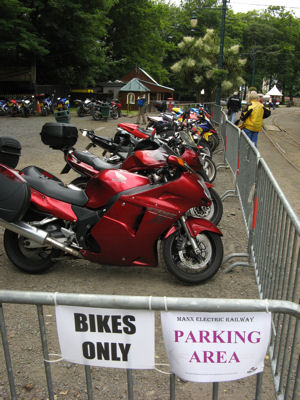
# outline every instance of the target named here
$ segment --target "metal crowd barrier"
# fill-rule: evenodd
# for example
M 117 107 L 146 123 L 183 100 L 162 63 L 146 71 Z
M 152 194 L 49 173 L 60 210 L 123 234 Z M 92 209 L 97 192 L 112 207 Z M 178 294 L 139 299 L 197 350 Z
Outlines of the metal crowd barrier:
M 288 399 L 296 400 L 299 381 L 299 371 L 296 377 L 290 360 L 296 352 L 298 346 L 297 337 L 300 315 L 300 306 L 295 303 L 286 301 L 270 300 L 222 299 L 177 298 L 134 296 L 91 295 L 83 294 L 10 291 L 0 290 L 0 323 L 3 347 L 10 390 L 11 399 L 16 400 L 18 396 L 15 382 L 14 367 L 12 362 L 9 341 L 3 309 L 3 303 L 10 303 L 26 305 L 36 305 L 42 346 L 42 355 L 44 362 L 46 381 L 49 399 L 53 400 L 58 397 L 55 393 L 55 384 L 51 373 L 56 367 L 44 360 L 49 360 L 49 356 L 46 323 L 45 325 L 43 306 L 66 305 L 71 306 L 142 310 L 169 311 L 218 312 L 253 312 L 266 311 L 270 312 L 279 320 L 281 315 L 291 321 L 289 328 L 295 331 L 292 347 L 286 350 L 282 356 L 282 361 L 287 368 L 285 376 L 287 382 L 284 386 L 279 380 L 278 390 L 281 392 L 277 399 Z M 92 367 L 84 366 L 86 381 L 86 397 L 90 400 L 94 398 L 93 378 L 96 376 L 96 372 L 91 373 Z M 129 400 L 134 400 L 134 370 L 127 370 L 127 394 Z M 256 386 L 253 390 L 256 400 L 260 400 L 262 393 L 262 373 L 256 375 Z M 170 374 L 169 381 L 169 399 L 175 400 L 176 390 L 176 382 L 174 374 Z M 218 400 L 219 382 L 212 383 L 212 400 Z M 273 349 L 278 358 L 281 354 L 276 347 L 280 348 L 281 343 L 277 343 L 278 339 L 276 334 L 273 338 Z M 31 335 L 36 335 L 30 331 Z M 22 331 L 22 336 L 26 334 Z
M 214 122 L 218 124 L 224 144 L 224 154 L 225 164 L 229 165 L 235 179 L 235 188 L 227 191 L 221 196 L 223 200 L 232 193 L 239 197 L 248 238 L 248 253 L 233 253 L 224 258 L 223 265 L 233 258 L 248 257 L 248 262 L 237 261 L 226 268 L 225 272 L 231 271 L 238 266 L 250 266 L 254 267 L 260 297 L 267 299 L 287 300 L 298 303 L 300 291 L 299 282 L 300 260 L 300 222 L 265 162 L 255 147 L 245 134 L 237 127 L 227 120 L 225 113 L 221 112 L 219 106 L 214 106 L 218 109 Z M 288 393 L 290 382 L 290 373 L 295 377 L 297 389 L 299 390 L 300 375 L 299 356 L 299 341 L 297 348 L 293 347 L 297 340 L 298 328 L 298 322 L 294 325 L 288 318 L 276 316 L 273 320 L 274 334 L 270 349 L 275 386 L 278 399 L 288 399 L 288 395 L 282 395 L 283 385 Z M 290 354 L 290 347 L 296 349 L 295 354 Z M 286 357 L 290 355 L 289 361 Z

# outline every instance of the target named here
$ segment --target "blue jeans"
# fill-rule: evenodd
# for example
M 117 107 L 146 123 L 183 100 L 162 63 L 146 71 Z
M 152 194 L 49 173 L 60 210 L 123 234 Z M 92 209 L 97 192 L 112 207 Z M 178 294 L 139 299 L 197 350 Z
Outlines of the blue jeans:
M 254 143 L 255 147 L 257 147 L 257 143 L 258 135 L 259 132 L 254 132 L 245 128 L 243 128 L 243 130 L 252 142 Z
M 237 112 L 233 111 L 230 116 L 230 122 L 234 123 L 235 121 L 236 113 Z

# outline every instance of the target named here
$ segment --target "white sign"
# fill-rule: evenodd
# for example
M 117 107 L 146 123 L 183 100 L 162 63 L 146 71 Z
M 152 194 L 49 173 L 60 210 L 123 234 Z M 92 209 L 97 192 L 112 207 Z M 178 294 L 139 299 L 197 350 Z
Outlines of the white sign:
M 66 361 L 93 366 L 97 366 L 115 368 L 142 369 L 154 369 L 154 312 L 138 310 L 122 310 L 64 306 L 56 305 L 56 318 L 60 347 L 62 356 Z
M 263 371 L 265 357 L 269 344 L 271 328 L 271 313 L 261 312 L 251 313 L 247 312 L 225 313 L 170 312 L 161 312 L 161 316 L 164 341 L 170 365 L 171 371 L 184 380 L 196 382 L 211 382 L 228 381 L 243 378 Z

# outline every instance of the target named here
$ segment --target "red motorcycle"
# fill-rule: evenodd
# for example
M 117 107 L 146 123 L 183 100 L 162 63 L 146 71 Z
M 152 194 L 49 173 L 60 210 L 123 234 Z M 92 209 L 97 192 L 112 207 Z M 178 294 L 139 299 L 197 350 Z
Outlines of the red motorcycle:
M 152 175 L 154 178 L 154 173 L 159 177 L 159 171 L 162 165 L 153 162 L 154 157 L 159 154 L 159 147 L 162 146 L 171 154 L 179 155 L 171 151 L 170 147 L 163 142 L 151 140 L 142 140 L 136 143 L 134 148 L 128 145 L 128 137 L 126 137 L 127 142 L 115 143 L 111 139 L 105 138 L 95 135 L 93 131 L 82 130 L 83 135 L 88 137 L 92 143 L 86 147 L 89 148 L 95 144 L 102 147 L 107 151 L 118 154 L 118 149 L 122 147 L 127 151 L 126 155 L 121 163 L 116 163 L 108 162 L 87 151 L 79 151 L 71 147 L 61 147 L 56 144 L 51 143 L 49 147 L 62 150 L 64 154 L 66 165 L 62 171 L 63 174 L 68 173 L 71 169 L 82 175 L 70 183 L 78 187 L 84 188 L 90 178 L 96 175 L 101 171 L 107 169 L 121 169 L 147 176 Z M 210 201 L 207 203 L 199 202 L 198 206 L 189 210 L 189 215 L 196 218 L 205 218 L 216 225 L 220 222 L 223 212 L 223 207 L 221 199 L 210 183 L 206 182 L 207 192 Z M 188 166 L 196 171 L 202 170 L 202 166 L 197 155 L 195 156 L 194 150 L 185 146 L 184 157 L 180 157 L 186 162 Z M 140 149 L 152 151 L 156 149 L 157 153 L 153 153 L 152 159 L 143 158 L 139 158 L 139 153 L 133 150 L 142 150 Z M 43 132 L 41 134 L 43 142 L 49 145 L 48 138 L 44 139 Z M 202 175 L 199 174 L 197 179 L 202 180 Z M 51 123 L 47 123 L 45 127 L 54 125 Z M 182 135 L 187 135 L 186 133 L 182 132 Z
M 64 255 L 77 258 L 81 258 L 102 264 L 125 266 L 136 266 L 153 267 L 158 265 L 157 243 L 161 241 L 160 251 L 162 259 L 170 273 L 183 282 L 194 284 L 207 280 L 215 274 L 222 263 L 223 249 L 221 234 L 218 228 L 205 219 L 185 218 L 187 210 L 198 205 L 200 199 L 207 201 L 205 194 L 206 188 L 196 175 L 189 170 L 179 157 L 162 153 L 146 151 L 140 151 L 138 156 L 140 160 L 146 159 L 160 166 L 162 179 L 156 181 L 141 175 L 118 169 L 103 170 L 89 180 L 84 190 L 70 188 L 48 172 L 34 166 L 26 167 L 21 172 L 14 169 L 15 163 L 10 163 L 11 167 L 0 163 L 0 182 L 2 190 L 0 196 L 0 225 L 5 228 L 4 237 L 4 247 L 7 255 L 14 265 L 26 272 L 35 273 L 47 270 L 53 263 Z M 60 146 L 69 146 L 77 140 L 77 128 L 59 123 L 56 129 L 50 128 L 44 130 L 44 136 L 48 138 L 49 143 L 60 143 Z

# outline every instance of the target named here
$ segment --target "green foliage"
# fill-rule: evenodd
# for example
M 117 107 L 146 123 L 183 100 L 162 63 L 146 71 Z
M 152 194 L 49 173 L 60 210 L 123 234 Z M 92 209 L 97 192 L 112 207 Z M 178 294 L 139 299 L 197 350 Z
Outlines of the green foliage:
M 228 48 L 225 45 L 224 52 L 223 69 L 218 68 L 219 57 L 220 39 L 212 29 L 208 29 L 204 36 L 197 39 L 192 37 L 186 37 L 180 42 L 178 46 L 180 53 L 180 60 L 171 67 L 172 71 L 188 86 L 194 89 L 198 102 L 203 89 L 205 93 L 205 101 L 209 101 L 213 100 L 216 92 L 217 87 L 220 83 L 224 94 L 228 94 L 243 83 L 240 73 L 242 70 L 242 63 L 239 57 L 239 46 L 232 46 Z
M 245 82 L 246 87 L 254 84 L 260 92 L 264 90 L 265 84 L 271 85 L 275 84 L 288 95 L 294 95 L 300 92 L 300 20 L 282 7 L 271 6 L 262 12 L 235 13 L 228 8 L 226 15 L 224 53 L 222 71 L 218 67 L 222 10 L 222 2 L 215 0 L 183 0 L 178 7 L 172 2 L 160 0 L 2 0 L 0 4 L 0 59 L 2 67 L 37 65 L 37 83 L 62 83 L 79 86 L 89 86 L 110 79 L 119 79 L 135 66 L 141 67 L 151 74 L 159 83 L 174 87 L 178 96 L 191 98 L 194 92 L 198 98 L 200 90 L 204 88 L 209 97 L 214 99 L 216 85 L 221 82 L 222 96 L 226 96 Z M 191 28 L 190 19 L 193 11 L 197 15 L 198 24 Z M 210 39 L 201 42 L 208 31 L 213 29 L 214 33 Z M 176 72 L 172 65 L 180 66 L 180 73 Z M 246 60 L 245 64 L 241 63 L 240 56 Z

